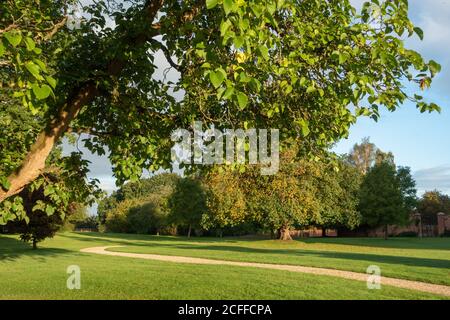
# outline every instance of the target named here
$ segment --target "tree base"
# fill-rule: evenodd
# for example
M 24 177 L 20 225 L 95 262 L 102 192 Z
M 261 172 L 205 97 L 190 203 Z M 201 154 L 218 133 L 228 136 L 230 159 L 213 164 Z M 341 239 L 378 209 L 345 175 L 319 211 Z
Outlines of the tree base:
M 292 238 L 290 234 L 289 228 L 284 227 L 279 230 L 279 240 L 283 240 L 287 241 L 292 240 Z

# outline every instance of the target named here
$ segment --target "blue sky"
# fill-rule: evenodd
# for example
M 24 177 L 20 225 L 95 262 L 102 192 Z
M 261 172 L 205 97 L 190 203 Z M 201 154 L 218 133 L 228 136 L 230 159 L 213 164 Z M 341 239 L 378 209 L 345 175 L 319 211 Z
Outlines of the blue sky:
M 397 165 L 410 166 L 414 173 L 419 193 L 435 188 L 450 194 L 450 149 L 448 143 L 450 139 L 450 0 L 410 0 L 410 17 L 415 24 L 423 29 L 425 36 L 423 42 L 416 37 L 407 40 L 407 47 L 418 51 L 423 54 L 426 59 L 434 59 L 442 65 L 442 71 L 436 78 L 431 88 L 425 92 L 424 96 L 443 107 L 441 113 L 421 114 L 412 103 L 406 103 L 398 110 L 392 113 L 383 110 L 381 118 L 377 123 L 367 118 L 360 118 L 356 125 L 351 128 L 349 138 L 338 143 L 334 151 L 340 153 L 348 152 L 352 145 L 367 136 L 383 151 L 393 151 Z M 357 7 L 364 1 L 352 1 Z
M 414 174 L 419 194 L 426 190 L 437 189 L 450 194 L 450 45 L 450 0 L 410 0 L 410 16 L 414 23 L 423 29 L 425 36 L 422 42 L 417 37 L 407 40 L 407 46 L 422 53 L 426 59 L 434 59 L 442 65 L 442 71 L 436 78 L 431 89 L 427 90 L 423 95 L 442 107 L 442 113 L 421 114 L 412 103 L 405 103 L 400 109 L 393 113 L 381 111 L 381 119 L 377 122 L 367 118 L 360 118 L 356 125 L 350 129 L 350 136 L 337 144 L 334 150 L 339 153 L 347 153 L 355 142 L 360 142 L 363 137 L 370 137 L 371 141 L 384 151 L 390 151 L 394 153 L 397 165 L 410 166 Z M 99 179 L 102 187 L 109 192 L 116 188 L 109 162 L 107 158 L 86 154 L 86 158 L 91 161 L 91 177 Z M 160 62 L 161 71 L 167 66 L 163 58 L 158 56 L 156 63 Z M 363 1 L 359 0 L 352 0 L 354 6 L 359 7 Z M 65 145 L 67 152 L 71 149 Z

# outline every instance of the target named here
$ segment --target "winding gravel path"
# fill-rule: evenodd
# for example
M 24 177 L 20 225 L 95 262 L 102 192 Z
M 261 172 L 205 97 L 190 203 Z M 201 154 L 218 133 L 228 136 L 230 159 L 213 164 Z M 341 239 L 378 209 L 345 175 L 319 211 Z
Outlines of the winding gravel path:
M 244 262 L 222 260 L 177 256 L 172 256 L 153 254 L 145 254 L 107 251 L 106 249 L 124 246 L 104 246 L 102 247 L 94 247 L 81 249 L 80 252 L 125 257 L 136 258 L 163 261 L 179 263 L 218 265 L 224 265 L 246 267 L 251 267 L 304 273 L 331 276 L 366 282 L 369 274 L 323 268 L 290 265 Z M 385 277 L 381 277 L 381 284 L 407 289 L 415 290 L 439 295 L 450 296 L 450 286 L 433 284 L 416 281 L 407 280 Z

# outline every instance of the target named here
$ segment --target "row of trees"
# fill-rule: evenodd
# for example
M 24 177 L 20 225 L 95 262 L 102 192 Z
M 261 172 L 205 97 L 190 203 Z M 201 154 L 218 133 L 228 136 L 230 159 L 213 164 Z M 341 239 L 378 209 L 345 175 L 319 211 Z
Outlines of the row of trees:
M 291 228 L 319 227 L 325 229 L 329 228 L 352 229 L 358 227 L 383 227 L 387 238 L 387 225 L 408 223 L 412 211 L 416 208 L 421 212 L 424 223 L 434 224 L 437 212 L 450 213 L 450 198 L 436 191 L 426 192 L 419 201 L 416 197 L 415 183 L 411 176 L 409 168 L 402 167 L 396 168 L 392 154 L 382 152 L 366 139 L 360 144 L 356 144 L 348 155 L 339 158 L 333 163 L 295 160 L 295 150 L 282 153 L 280 170 L 276 176 L 261 176 L 259 168 L 248 166 L 240 171 L 227 167 L 218 167 L 183 178 L 175 174 L 165 173 L 135 182 L 128 183 L 100 202 L 97 217 L 88 216 L 84 206 L 73 203 L 65 216 L 49 215 L 42 211 L 32 215 L 29 222 L 19 221 L 7 223 L 6 229 L 10 232 L 20 233 L 23 240 L 32 242 L 35 248 L 38 242 L 60 230 L 69 230 L 75 227 L 96 227 L 99 223 L 105 231 L 151 234 L 185 234 L 189 237 L 194 229 L 197 234 L 240 234 L 260 232 L 268 232 L 280 239 L 289 240 Z M 369 163 L 354 160 L 361 155 L 374 159 Z M 39 199 L 30 199 L 31 204 Z
M 99 217 L 107 231 L 118 232 L 159 233 L 174 233 L 177 229 L 190 235 L 192 229 L 207 231 L 214 231 L 220 235 L 224 232 L 244 232 L 251 233 L 260 230 L 277 232 L 280 239 L 290 239 L 289 229 L 305 227 L 311 225 L 326 227 L 338 226 L 355 227 L 359 222 L 356 197 L 360 179 L 358 171 L 343 161 L 339 161 L 339 171 L 330 164 L 303 161 L 290 163 L 287 158 L 293 155 L 284 154 L 280 172 L 275 176 L 261 176 L 257 168 L 248 167 L 244 172 L 218 167 L 208 172 L 185 178 L 172 174 L 162 174 L 143 180 L 138 184 L 128 184 L 100 203 L 98 211 Z
M 382 152 L 367 140 L 356 145 L 348 156 L 342 157 L 331 163 L 295 159 L 296 150 L 285 151 L 281 154 L 280 169 L 276 175 L 262 176 L 257 166 L 247 166 L 244 171 L 223 167 L 216 167 L 206 172 L 200 172 L 190 177 L 182 178 L 174 174 L 161 174 L 139 182 L 127 184 L 100 203 L 98 212 L 100 220 L 108 232 L 166 233 L 187 232 L 189 237 L 192 229 L 215 230 L 220 234 L 224 232 L 255 232 L 259 230 L 269 231 L 280 239 L 289 240 L 291 229 L 313 226 L 323 228 L 342 228 L 353 229 L 361 225 L 371 227 L 385 226 L 387 238 L 387 226 L 391 224 L 403 224 L 408 222 L 411 213 L 417 205 L 415 184 L 408 167 L 395 167 L 392 154 Z M 372 161 L 355 161 L 361 155 Z

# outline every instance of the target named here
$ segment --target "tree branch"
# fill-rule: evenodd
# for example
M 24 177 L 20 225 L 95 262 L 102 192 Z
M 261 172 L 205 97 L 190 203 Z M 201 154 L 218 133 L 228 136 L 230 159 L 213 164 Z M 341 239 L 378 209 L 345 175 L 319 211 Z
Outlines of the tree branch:
M 165 57 L 168 63 L 175 69 L 180 72 L 183 72 L 182 67 L 175 63 L 172 58 L 168 49 L 168 48 L 158 41 L 154 39 L 151 39 L 150 42 L 156 45 L 162 51 L 163 51 Z
M 65 26 L 68 19 L 68 18 L 66 15 L 61 21 L 54 25 L 52 29 L 51 29 L 49 33 L 44 36 L 44 40 L 47 41 L 51 39 L 61 28 Z

